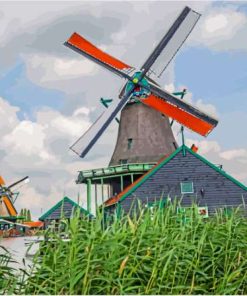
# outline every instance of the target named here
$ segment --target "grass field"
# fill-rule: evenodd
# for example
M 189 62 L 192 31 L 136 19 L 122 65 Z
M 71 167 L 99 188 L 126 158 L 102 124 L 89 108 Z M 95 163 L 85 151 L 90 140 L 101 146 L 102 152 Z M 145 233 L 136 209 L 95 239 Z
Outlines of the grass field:
M 9 294 L 13 293 L 20 294 L 126 294 L 236 294 L 247 294 L 247 220 L 243 217 L 237 211 L 226 217 L 221 211 L 213 217 L 206 219 L 199 217 L 192 210 L 188 218 L 176 215 L 176 205 L 171 205 L 161 210 L 157 209 L 152 212 L 143 209 L 138 217 L 123 216 L 115 219 L 111 225 L 102 227 L 102 221 L 101 216 L 91 222 L 75 218 L 67 226 L 66 232 L 71 238 L 70 242 L 65 242 L 56 234 L 47 234 L 51 238 L 56 238 L 56 243 L 50 242 L 40 247 L 40 253 L 35 256 L 33 270 L 26 276 L 23 271 L 18 271 L 19 276 L 15 276 L 16 271 L 8 268 L 8 255 L 0 256 L 0 292 Z

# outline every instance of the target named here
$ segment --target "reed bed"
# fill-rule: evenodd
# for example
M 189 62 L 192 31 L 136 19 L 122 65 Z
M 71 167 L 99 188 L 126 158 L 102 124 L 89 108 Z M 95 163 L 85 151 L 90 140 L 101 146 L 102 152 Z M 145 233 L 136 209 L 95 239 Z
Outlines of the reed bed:
M 57 240 L 42 245 L 34 260 L 34 266 L 27 279 L 18 286 L 18 293 L 27 294 L 43 294 L 47 295 L 62 294 L 84 295 L 89 294 L 143 294 L 147 295 L 212 294 L 225 295 L 232 294 L 247 295 L 247 220 L 239 214 L 238 210 L 227 216 L 220 212 L 208 219 L 204 219 L 195 215 L 192 210 L 189 218 L 176 215 L 176 205 L 171 205 L 161 210 L 157 208 L 153 211 L 145 209 L 140 209 L 138 215 L 115 217 L 111 223 L 102 223 L 103 216 L 99 214 L 96 220 L 90 221 L 76 217 L 67 225 L 66 232 L 72 239 L 68 242 L 64 242 L 58 234 L 46 233 L 51 239 Z
M 23 276 L 25 273 L 25 271 L 21 269 L 17 270 L 13 267 L 11 267 L 11 264 L 16 263 L 12 258 L 11 254 L 9 253 L 7 249 L 2 246 L 1 245 L 1 240 L 0 242 L 0 294 L 14 294 L 18 289 L 20 292 L 20 286 L 21 282 L 24 282 Z M 16 273 L 21 272 L 18 274 Z

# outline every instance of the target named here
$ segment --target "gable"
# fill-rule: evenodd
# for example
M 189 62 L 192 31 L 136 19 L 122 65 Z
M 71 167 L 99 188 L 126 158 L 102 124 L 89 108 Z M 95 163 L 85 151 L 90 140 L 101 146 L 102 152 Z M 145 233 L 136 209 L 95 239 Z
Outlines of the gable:
M 54 206 L 39 218 L 40 221 L 49 220 L 56 220 L 62 218 L 60 217 L 71 218 L 75 212 L 79 209 L 81 213 L 85 214 L 90 216 L 91 214 L 89 212 L 82 208 L 76 203 L 67 197 L 65 197 Z
M 176 156 L 178 152 L 183 148 L 181 147 L 180 147 L 168 157 L 166 156 L 161 159 L 154 167 L 143 175 L 133 183 L 128 186 L 121 192 L 118 195 L 107 200 L 105 203 L 106 206 L 109 206 L 116 203 L 121 200 L 122 200 L 137 188 L 144 182 L 149 178 L 149 176 L 156 172 L 161 166 L 168 162 L 174 157 Z
M 122 204 L 127 204 L 135 197 L 143 199 L 159 199 L 163 196 L 172 196 L 181 197 L 181 182 L 186 181 L 193 181 L 195 189 L 194 197 L 197 196 L 201 204 L 206 203 L 214 205 L 221 204 L 230 204 L 235 205 L 241 203 L 241 196 L 243 195 L 246 199 L 247 191 L 247 187 L 242 184 L 211 163 L 201 156 L 195 153 L 185 146 L 182 146 L 172 155 L 168 158 L 164 160 L 151 170 L 134 184 L 129 187 L 120 197 L 118 201 Z M 189 200 L 192 195 L 184 194 L 184 200 L 189 202 Z M 200 189 L 204 189 L 205 196 L 201 197 Z M 183 156 L 183 149 L 185 150 L 187 156 Z
M 46 219 L 60 219 L 61 217 L 70 218 L 72 216 L 74 208 L 75 208 L 70 202 L 66 201 L 64 201 L 64 202 L 60 204 L 60 206 L 55 209 L 48 215 L 47 215 Z

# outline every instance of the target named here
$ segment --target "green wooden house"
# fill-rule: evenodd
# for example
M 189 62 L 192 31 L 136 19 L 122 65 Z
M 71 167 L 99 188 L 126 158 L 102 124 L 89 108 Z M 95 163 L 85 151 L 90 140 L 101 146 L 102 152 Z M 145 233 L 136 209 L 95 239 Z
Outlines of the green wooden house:
M 49 225 L 53 225 L 56 229 L 57 228 L 62 218 L 63 219 L 70 220 L 78 211 L 80 216 L 86 216 L 90 218 L 94 217 L 88 211 L 81 207 L 75 202 L 68 197 L 66 196 L 56 204 L 39 218 L 40 221 L 44 222 L 44 226 L 46 229 Z

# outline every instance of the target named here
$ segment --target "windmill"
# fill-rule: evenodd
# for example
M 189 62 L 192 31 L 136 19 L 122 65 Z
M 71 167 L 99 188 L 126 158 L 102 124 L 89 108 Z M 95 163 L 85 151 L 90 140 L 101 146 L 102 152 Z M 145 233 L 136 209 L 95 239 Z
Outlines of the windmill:
M 73 33 L 65 43 L 66 46 L 125 80 L 124 86 L 118 96 L 121 100 L 101 99 L 101 103 L 108 108 L 96 121 L 70 148 L 83 159 L 109 125 L 113 119 L 118 121 L 117 114 L 121 111 L 117 140 L 115 148 L 108 168 L 80 171 L 76 184 L 87 184 L 87 210 L 91 211 L 92 188 L 94 187 L 96 206 L 99 193 L 96 187 L 101 186 L 101 201 L 117 194 L 153 167 L 161 157 L 168 156 L 178 148 L 171 127 L 174 121 L 205 137 L 215 128 L 218 123 L 216 119 L 182 100 L 183 96 L 182 92 L 172 94 L 160 87 L 155 78 L 165 74 L 165 70 L 193 29 L 201 15 L 188 7 L 185 7 L 139 70 L 102 51 L 77 33 Z M 104 186 L 108 186 L 105 194 Z
M 113 57 L 99 49 L 77 33 L 72 34 L 65 44 L 68 47 L 98 64 L 115 74 L 128 81 L 120 93 L 120 100 L 114 100 L 109 107 L 96 121 L 70 148 L 81 157 L 84 157 L 96 142 L 111 122 L 121 110 L 128 112 L 124 107 L 132 102 L 137 102 L 142 103 L 142 107 L 145 111 L 149 107 L 164 115 L 163 121 L 166 132 L 166 142 L 168 146 L 172 142 L 176 147 L 174 138 L 167 117 L 178 122 L 182 125 L 203 136 L 206 136 L 217 126 L 218 120 L 203 111 L 198 109 L 160 87 L 157 82 L 153 80 L 153 73 L 160 77 L 163 73 L 172 59 L 190 34 L 199 19 L 200 14 L 188 7 L 185 7 L 167 32 L 138 71 L 133 67 Z M 114 163 L 114 154 L 118 154 L 117 159 L 122 150 L 118 151 L 116 146 L 111 162 Z M 121 117 L 119 137 L 121 133 Z M 141 150 L 145 149 L 145 144 Z M 125 116 L 127 119 L 131 116 Z M 152 125 L 151 121 L 148 126 Z M 166 149 L 171 151 L 171 148 Z
M 18 185 L 29 182 L 29 177 L 27 176 L 15 182 L 8 186 L 7 187 L 4 180 L 0 175 L 0 217 L 6 217 L 4 218 L 13 217 L 17 217 L 17 212 L 14 206 L 14 204 L 19 194 L 19 192 L 13 192 L 12 189 Z

